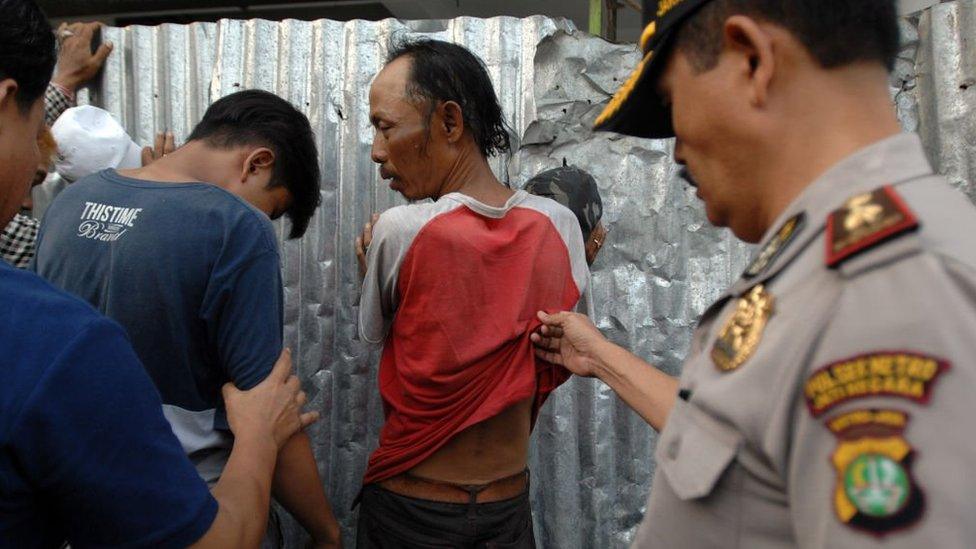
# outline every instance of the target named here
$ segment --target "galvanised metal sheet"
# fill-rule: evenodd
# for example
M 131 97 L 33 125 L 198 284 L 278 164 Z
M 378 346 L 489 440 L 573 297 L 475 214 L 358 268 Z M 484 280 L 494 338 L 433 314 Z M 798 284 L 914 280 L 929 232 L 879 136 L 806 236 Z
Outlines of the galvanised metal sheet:
M 279 222 L 286 302 L 286 337 L 311 402 L 324 418 L 309 431 L 320 470 L 349 545 L 353 543 L 356 513 L 350 509 L 383 418 L 376 383 L 378 350 L 359 343 L 356 333 L 357 270 L 352 241 L 370 214 L 402 202 L 380 180 L 368 153 L 373 133 L 368 120 L 367 87 L 382 64 L 390 39 L 421 35 L 456 41 L 484 58 L 515 136 L 516 152 L 491 163 L 497 174 L 515 187 L 543 169 L 569 163 L 591 171 L 602 189 L 609 238 L 593 269 L 594 322 L 612 339 L 670 373 L 677 374 L 698 315 L 740 272 L 752 251 L 725 231 L 710 227 L 694 194 L 677 180 L 671 143 L 591 133 L 589 124 L 639 59 L 633 45 L 613 45 L 576 31 L 571 23 L 539 17 L 522 19 L 502 18 L 420 22 L 240 21 L 105 29 L 105 38 L 119 45 L 109 59 L 98 94 L 81 96 L 114 112 L 138 142 L 150 143 L 155 132 L 169 128 L 182 141 L 211 101 L 242 88 L 262 88 L 287 98 L 307 114 L 317 135 L 322 173 L 322 205 L 303 240 L 283 241 L 287 228 Z M 574 378 L 552 396 L 536 426 L 530 460 L 533 472 L 532 498 L 540 547 L 625 547 L 641 517 L 654 470 L 652 452 L 656 434 L 601 383 Z M 976 44 L 976 0 L 942 3 L 902 21 L 905 46 L 892 80 L 892 97 L 905 128 L 921 132 L 934 162 L 974 197 L 972 176 L 976 167 Z M 285 525 L 288 547 L 302 547 L 304 533 L 288 518 Z

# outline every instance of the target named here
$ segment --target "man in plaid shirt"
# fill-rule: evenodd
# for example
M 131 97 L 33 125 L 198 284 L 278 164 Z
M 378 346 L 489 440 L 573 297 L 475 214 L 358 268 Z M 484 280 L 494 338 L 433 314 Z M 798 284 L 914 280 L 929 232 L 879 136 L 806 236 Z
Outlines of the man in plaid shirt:
M 100 23 L 61 24 L 57 32 L 60 42 L 57 70 L 45 93 L 45 123 L 50 127 L 64 111 L 76 104 L 75 92 L 98 73 L 113 48 L 112 42 L 105 42 L 92 55 L 91 42 L 94 34 Z M 0 257 L 19 268 L 26 268 L 33 258 L 39 223 L 37 219 L 19 212 L 7 225 L 0 236 Z M 33 185 L 43 182 L 56 147 L 50 132 L 46 131 L 47 143 L 42 135 L 40 143 L 42 161 Z

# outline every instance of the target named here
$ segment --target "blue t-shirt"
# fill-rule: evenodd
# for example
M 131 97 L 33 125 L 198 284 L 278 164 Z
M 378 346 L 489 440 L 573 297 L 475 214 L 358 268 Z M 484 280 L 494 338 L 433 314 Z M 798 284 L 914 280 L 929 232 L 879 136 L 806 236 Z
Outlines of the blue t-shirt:
M 200 473 L 210 483 L 217 481 L 228 456 L 232 441 L 223 412 L 221 386 L 229 380 L 242 389 L 250 389 L 269 374 L 282 346 L 283 302 L 279 257 L 273 227 L 267 216 L 234 195 L 214 185 L 199 183 L 161 183 L 124 177 L 111 169 L 79 180 L 59 194 L 47 210 L 41 228 L 35 260 L 36 272 L 57 286 L 84 299 L 125 328 L 135 350 L 160 393 L 167 419 Z
M 0 405 L 0 548 L 57 548 L 66 538 L 75 549 L 94 546 L 183 547 L 198 540 L 210 527 L 217 513 L 217 504 L 183 452 L 161 412 L 159 397 L 119 326 L 79 300 L 57 290 L 32 273 L 20 271 L 0 262 Z

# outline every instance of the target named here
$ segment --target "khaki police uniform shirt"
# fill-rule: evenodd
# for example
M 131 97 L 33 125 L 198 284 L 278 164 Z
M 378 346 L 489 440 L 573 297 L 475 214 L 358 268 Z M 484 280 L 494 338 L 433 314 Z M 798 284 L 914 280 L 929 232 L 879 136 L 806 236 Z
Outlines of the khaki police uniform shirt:
M 976 547 L 976 285 L 976 207 L 932 171 L 916 135 L 902 134 L 874 144 L 845 159 L 808 187 L 773 226 L 760 245 L 759 260 L 702 317 L 681 377 L 679 396 L 656 446 L 657 471 L 647 509 L 633 546 L 641 548 L 917 547 Z

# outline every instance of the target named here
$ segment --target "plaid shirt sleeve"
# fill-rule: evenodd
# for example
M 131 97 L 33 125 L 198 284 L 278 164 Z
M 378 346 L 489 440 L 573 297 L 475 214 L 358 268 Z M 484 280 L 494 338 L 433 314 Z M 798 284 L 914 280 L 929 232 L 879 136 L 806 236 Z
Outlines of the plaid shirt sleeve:
M 51 81 L 48 86 L 45 93 L 45 121 L 48 126 L 52 126 L 64 111 L 71 107 L 75 106 L 75 97 L 67 90 Z
M 20 268 L 27 268 L 34 256 L 39 224 L 37 219 L 18 213 L 7 225 L 0 236 L 0 256 L 15 267 Z

